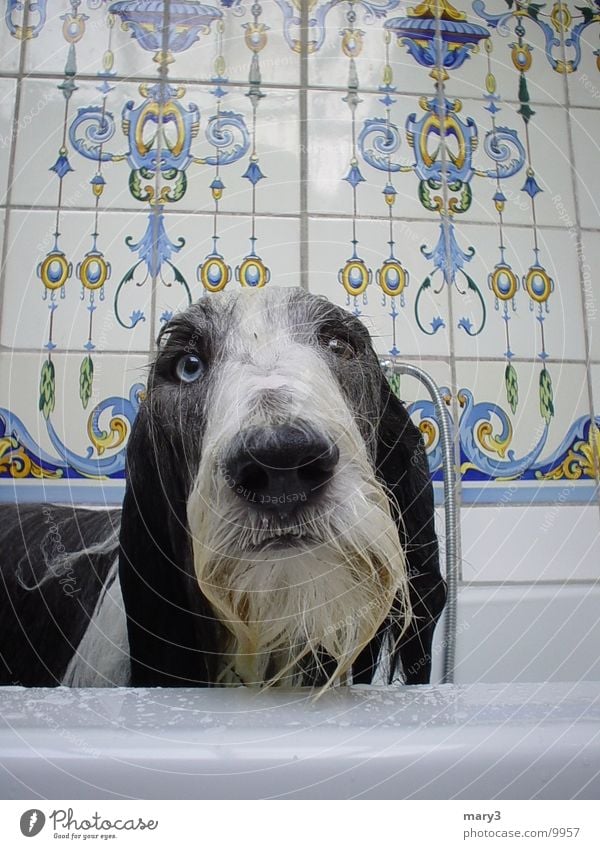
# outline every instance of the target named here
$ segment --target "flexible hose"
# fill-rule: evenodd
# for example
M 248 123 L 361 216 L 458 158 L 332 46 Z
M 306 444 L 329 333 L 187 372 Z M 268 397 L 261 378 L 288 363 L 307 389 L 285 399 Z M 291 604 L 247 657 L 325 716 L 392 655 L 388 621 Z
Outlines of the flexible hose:
M 458 575 L 458 513 L 456 499 L 456 475 L 451 421 L 439 388 L 430 375 L 415 365 L 383 359 L 381 365 L 385 373 L 402 374 L 416 378 L 426 387 L 433 402 L 438 422 L 442 455 L 446 549 L 445 563 L 447 590 L 447 600 L 445 616 L 443 683 L 453 683 L 455 666 Z

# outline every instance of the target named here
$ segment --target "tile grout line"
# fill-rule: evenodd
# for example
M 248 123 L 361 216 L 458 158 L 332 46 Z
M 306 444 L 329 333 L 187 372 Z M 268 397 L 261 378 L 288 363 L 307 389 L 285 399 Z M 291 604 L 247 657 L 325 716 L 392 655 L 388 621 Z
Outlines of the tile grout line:
M 423 362 L 444 364 L 450 366 L 452 358 L 459 364 L 473 364 L 475 359 L 462 356 L 454 356 L 447 354 L 438 354 L 406 353 L 402 355 L 402 359 L 416 363 Z M 115 348 L 96 352 L 96 356 L 129 355 L 141 356 L 149 352 L 144 348 Z M 29 348 L 25 346 L 11 346 L 0 343 L 0 353 L 42 354 L 39 348 Z M 476 362 L 502 366 L 505 361 L 501 358 L 487 357 L 479 357 Z M 64 348 L 57 346 L 53 353 L 70 356 L 80 353 L 79 348 Z M 533 357 L 515 357 L 513 361 L 527 365 L 536 365 L 538 361 Z M 585 367 L 587 361 L 570 359 L 560 361 L 561 364 Z M 387 351 L 380 351 L 376 348 L 377 355 L 384 358 L 389 355 Z M 592 364 L 600 366 L 600 360 L 593 360 Z
M 161 161 L 162 161 L 164 108 L 166 90 L 170 83 L 168 76 L 168 66 L 165 61 L 169 46 L 170 7 L 172 0 L 165 0 L 163 7 L 163 14 L 161 24 L 161 59 L 158 69 L 158 84 L 161 94 L 158 114 L 156 159 L 157 168 L 154 180 L 155 194 L 155 199 L 157 202 L 160 196 L 162 180 Z M 159 281 L 157 271 L 151 275 L 150 322 L 149 348 L 147 354 L 148 360 L 151 361 L 156 347 L 156 329 L 157 291 Z M 151 208 L 153 242 L 152 247 L 152 260 L 154 269 L 158 269 L 158 238 L 161 216 L 159 204 L 155 202 Z
M 455 489 L 454 494 L 458 519 L 458 529 L 456 545 L 457 582 L 462 582 L 462 527 L 460 518 L 462 511 L 462 483 L 460 445 L 460 412 L 458 402 L 458 384 L 456 362 L 456 350 L 454 326 L 454 314 L 451 288 L 444 279 L 444 290 L 447 302 L 449 357 L 451 389 L 451 408 L 454 427 L 454 435 Z M 440 134 L 440 144 L 442 160 L 442 190 L 444 209 L 441 225 L 446 244 L 446 262 L 448 262 L 449 222 L 447 215 L 449 201 L 448 180 L 448 158 L 445 121 L 446 114 L 445 99 L 445 90 L 442 89 L 437 79 L 435 96 L 438 100 L 438 106 L 442 106 L 442 124 Z M 440 78 L 445 73 L 440 46 L 442 42 L 440 0 L 435 0 L 436 71 Z
M 6 285 L 6 266 L 9 249 L 9 229 L 11 213 L 11 201 L 13 189 L 13 182 L 19 130 L 20 111 L 21 107 L 22 79 L 19 75 L 15 81 L 15 99 L 13 117 L 11 124 L 11 138 L 4 209 L 5 213 L 2 228 L 2 249 L 0 257 L 0 332 L 1 332 L 4 309 L 4 304 Z M 25 64 L 26 40 L 21 38 L 19 56 L 19 74 L 21 74 Z M 29 4 L 24 4 L 22 23 L 22 32 L 26 30 L 29 18 Z
M 48 204 L 0 203 L 0 210 L 9 208 L 14 211 L 31 212 L 53 212 L 56 208 Z M 164 214 L 167 219 L 174 216 L 189 218 L 196 216 L 203 217 L 211 217 L 214 213 L 210 209 L 188 208 L 186 209 L 165 209 Z M 352 220 L 352 213 L 334 212 L 312 212 L 307 210 L 308 219 L 339 221 Z M 126 214 L 133 217 L 147 215 L 147 209 L 132 207 L 115 206 L 104 208 L 104 214 Z M 274 211 L 256 212 L 256 218 L 301 219 L 301 211 L 294 212 Z M 414 223 L 435 225 L 431 218 L 411 216 L 394 215 L 394 222 Z M 358 213 L 356 219 L 361 221 L 388 222 L 388 216 L 381 214 Z M 252 213 L 248 210 L 239 209 L 237 210 L 220 210 L 219 215 L 224 217 L 249 218 Z M 80 212 L 93 214 L 95 206 L 69 206 L 65 204 L 61 207 L 67 213 Z M 465 220 L 467 226 L 495 228 L 498 224 L 492 220 Z M 564 224 L 541 224 L 538 228 L 540 232 L 549 231 L 565 232 Z M 509 222 L 504 225 L 506 229 L 522 231 L 525 225 L 521 222 Z M 580 227 L 581 232 L 600 233 L 600 227 Z
M 8 210 L 23 212 L 54 212 L 56 208 L 47 204 L 0 203 L 0 210 Z M 164 209 L 165 219 L 175 216 L 180 216 L 187 219 L 197 216 L 210 218 L 214 213 L 210 209 Z M 307 211 L 307 219 L 339 221 L 351 220 L 353 216 L 349 213 L 338 212 L 332 213 Z M 147 215 L 147 209 L 117 206 L 104 208 L 103 214 L 129 215 L 133 217 Z M 302 219 L 300 210 L 296 212 L 270 211 L 264 212 L 256 211 L 256 217 L 266 219 Z M 394 221 L 407 223 L 434 224 L 430 218 L 411 216 L 394 215 Z M 218 215 L 228 218 L 249 218 L 252 212 L 241 210 L 220 210 Z M 356 216 L 357 221 L 388 222 L 388 217 L 384 215 L 363 213 Z M 78 212 L 94 214 L 94 206 L 69 206 L 65 204 L 62 208 L 66 214 Z M 464 222 L 468 226 L 493 228 L 497 226 L 497 221 L 469 220 Z M 538 228 L 539 232 L 551 231 L 565 232 L 564 224 L 541 224 Z M 522 231 L 525 224 L 516 222 L 505 223 L 504 229 Z M 579 229 L 585 233 L 600 233 L 600 228 L 585 226 Z
M 43 72 L 0 71 L 0 79 L 18 79 L 25 82 L 29 80 L 40 82 L 60 81 L 63 75 L 59 71 Z M 117 84 L 130 84 L 156 82 L 156 76 L 141 73 L 127 76 L 116 75 L 110 78 Z M 209 88 L 212 84 L 210 78 L 200 78 L 194 79 L 187 76 L 173 76 L 169 81 L 174 85 L 196 86 Z M 338 94 L 346 92 L 344 86 L 307 84 L 308 91 Z M 261 85 L 265 89 L 300 91 L 301 84 L 292 82 L 287 83 L 265 82 Z M 430 96 L 432 92 L 428 89 L 400 90 L 395 93 L 399 97 L 414 99 L 423 95 Z M 543 101 L 532 97 L 530 101 L 532 106 L 564 109 L 564 104 L 557 101 Z M 79 82 L 97 84 L 97 76 L 91 73 L 82 73 L 77 76 Z M 362 94 L 377 97 L 380 93 L 376 86 L 365 86 L 360 88 Z M 468 101 L 485 104 L 485 97 L 468 94 L 460 98 L 463 102 Z M 230 80 L 227 85 L 233 89 L 243 90 L 248 84 L 242 80 Z M 573 104 L 573 108 L 589 111 L 600 111 L 600 105 Z M 502 103 L 518 107 L 519 103 L 518 99 L 505 98 Z
M 0 211 L 31 213 L 54 213 L 56 208 L 46 204 L 35 205 L 22 203 L 0 204 Z M 213 211 L 195 208 L 186 210 L 164 209 L 165 221 L 177 215 L 185 219 L 195 218 L 212 218 Z M 256 218 L 265 220 L 278 219 L 300 222 L 302 217 L 300 211 L 294 212 L 270 211 L 264 212 L 257 211 Z M 333 222 L 351 220 L 353 215 L 344 213 L 321 213 L 307 211 L 307 220 L 329 221 Z M 147 209 L 120 207 L 105 207 L 102 214 L 128 215 L 132 218 L 148 215 Z M 78 213 L 94 215 L 94 206 L 71 206 L 63 205 L 62 210 L 67 215 Z M 394 222 L 410 224 L 434 224 L 431 219 L 394 215 Z M 219 215 L 226 219 L 235 219 L 250 218 L 250 211 L 238 210 L 228 211 L 220 210 Z M 387 222 L 388 218 L 383 215 L 358 214 L 355 219 L 362 222 Z M 538 228 L 539 233 L 552 232 L 565 232 L 565 225 L 542 224 Z M 468 226 L 492 228 L 497 226 L 494 221 L 467 221 Z M 521 232 L 525 226 L 521 223 L 504 223 L 504 230 Z M 600 228 L 580 227 L 581 233 L 600 234 Z
M 478 581 L 477 579 L 463 580 L 460 583 L 463 588 L 476 587 L 502 587 L 506 586 L 513 587 L 536 587 L 559 586 L 565 588 L 573 586 L 594 588 L 598 587 L 598 583 L 597 579 L 591 578 L 564 579 L 556 578 L 558 579 L 534 580 L 486 580 Z
M 309 25 L 309 12 L 307 3 L 301 3 L 300 28 L 300 77 L 299 100 L 299 115 L 300 155 L 299 159 L 300 183 L 300 254 L 299 258 L 300 266 L 300 286 L 309 292 L 309 272 L 310 256 L 309 233 L 308 192 L 309 166 L 308 159 L 308 47 Z
M 301 196 L 300 217 L 301 222 L 300 233 L 301 240 L 300 261 L 300 268 L 301 278 L 305 283 L 308 288 L 308 223 L 310 216 L 308 212 L 307 197 L 303 205 Z M 473 362 L 473 358 L 463 358 L 457 357 L 455 353 L 454 336 L 454 329 L 451 292 L 448 296 L 449 306 L 449 321 L 450 323 L 449 334 L 451 338 L 450 343 L 450 356 L 447 358 L 441 357 L 418 355 L 407 355 L 407 359 L 414 357 L 433 361 L 448 362 L 451 364 L 453 386 L 457 387 L 455 366 L 458 361 Z M 15 110 L 13 117 L 13 128 L 18 122 L 18 110 L 21 106 L 20 102 L 21 94 L 21 84 L 28 79 L 21 71 L 24 63 L 25 55 L 25 44 L 22 42 L 20 54 L 20 71 L 16 78 L 17 91 L 16 95 Z M 588 385 L 588 393 L 590 397 L 590 408 L 593 412 L 593 397 L 591 393 L 591 382 L 589 345 L 585 308 L 583 304 L 584 320 L 584 331 L 586 334 L 586 346 L 587 358 L 585 362 L 587 367 Z M 576 190 L 576 182 L 574 174 L 574 160 L 573 151 L 572 128 L 570 117 L 570 105 L 567 92 L 567 121 L 569 137 L 571 160 L 572 164 L 571 171 L 572 180 L 575 184 L 573 190 L 575 196 Z M 5 253 L 7 249 L 7 238 L 8 216 L 11 211 L 18 208 L 17 205 L 12 206 L 9 202 L 6 206 L 5 235 L 3 246 L 2 275 L 2 281 L 0 281 L 0 286 L 4 287 L 4 267 Z M 581 233 L 584 228 L 580 226 L 577 196 L 575 206 L 577 218 L 578 250 L 578 259 L 580 266 L 582 261 L 580 253 L 581 241 Z M 16 154 L 16 137 L 12 139 L 11 152 L 11 157 L 9 165 L 9 176 L 12 178 L 14 171 L 13 167 Z M 303 170 L 301 163 L 300 173 L 301 181 L 307 188 L 308 174 L 308 170 Z M 332 219 L 339 218 L 339 215 L 314 214 L 314 218 Z M 280 216 L 276 214 L 260 214 L 264 217 L 281 217 L 298 218 L 298 215 L 288 215 L 284 214 Z M 305 102 L 305 115 L 306 119 L 304 137 L 308 139 L 308 125 L 307 105 Z M 476 358 L 479 362 L 487 359 L 491 362 L 503 362 L 494 358 Z M 224 215 L 239 216 L 249 215 L 247 213 L 224 213 Z M 481 225 L 486 225 L 494 226 L 494 222 L 471 222 Z M 153 303 L 156 297 L 156 293 L 153 279 L 152 283 L 153 287 L 152 291 Z M 304 95 L 310 90 L 318 90 L 318 86 L 309 88 L 307 84 Z M 535 360 L 515 358 L 517 362 L 521 361 L 526 362 L 535 362 Z M 293 88 L 293 86 L 282 86 L 270 86 L 274 89 L 285 88 Z M 147 215 L 147 210 L 136 210 L 137 214 Z M 303 11 L 303 18 L 307 11 L 306 4 L 301 4 Z M 156 322 L 154 305 L 152 311 L 152 322 Z M 555 224 L 552 228 L 549 224 L 547 229 L 564 229 L 564 227 L 558 228 Z M 51 76 L 47 75 L 42 78 L 50 81 Z M 308 166 L 308 155 L 305 151 L 306 161 L 306 166 Z M 170 10 L 170 0 L 167 0 L 166 5 Z M 521 228 L 523 225 L 506 225 Z M 209 215 L 211 214 L 208 210 L 206 213 L 197 213 Z M 560 104 L 540 104 L 556 106 Z M 559 361 L 567 363 L 572 361 L 566 360 Z M 9 198 L 9 192 L 7 189 L 7 202 Z M 82 75 L 80 79 L 85 80 L 85 75 Z M 377 216 L 371 220 L 380 220 Z M 580 283 L 583 284 L 583 280 L 580 275 Z M 101 353 L 111 354 L 117 352 L 107 352 Z M 412 221 L 415 219 L 409 218 L 405 220 Z M 573 361 L 581 364 L 584 361 Z M 333 92 L 335 89 L 325 89 Z M 301 142 L 302 140 L 302 125 L 301 127 Z M 270 87 L 267 83 L 264 88 Z M 364 216 L 359 216 L 359 218 L 367 218 Z M 244 83 L 239 83 L 240 88 Z M 445 147 L 441 154 L 444 155 Z M 465 98 L 468 99 L 475 100 L 475 98 Z M 447 187 L 445 186 L 446 195 L 447 193 Z M 158 173 L 157 179 L 161 176 Z M 457 488 L 460 489 L 460 482 Z M 61 79 L 58 75 L 56 79 Z M 564 83 L 566 84 L 566 74 Z M 302 78 L 300 85 L 302 88 Z M 369 92 L 366 88 L 364 92 Z M 176 213 L 181 213 L 178 209 Z M 130 210 L 124 210 L 126 213 Z M 305 66 L 307 71 L 308 65 Z M 300 106 L 302 110 L 302 102 Z M 92 212 L 92 208 L 88 211 Z

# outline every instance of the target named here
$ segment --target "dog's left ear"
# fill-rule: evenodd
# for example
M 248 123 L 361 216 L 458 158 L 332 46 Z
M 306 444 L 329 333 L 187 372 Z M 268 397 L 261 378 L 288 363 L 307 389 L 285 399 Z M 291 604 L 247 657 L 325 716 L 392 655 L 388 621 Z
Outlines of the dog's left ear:
M 405 406 L 393 392 L 385 374 L 381 372 L 379 421 L 377 433 L 376 468 L 378 476 L 393 496 L 392 509 L 406 555 L 413 619 L 398 642 L 403 624 L 393 609 L 378 636 L 376 645 L 367 648 L 359 658 L 354 677 L 354 681 L 366 681 L 370 663 L 387 637 L 391 648 L 390 683 L 400 662 L 407 683 L 428 683 L 431 669 L 431 647 L 435 625 L 444 606 L 446 595 L 445 583 L 440 573 L 438 544 L 435 529 L 433 488 L 425 449 L 421 433 L 411 420 Z
M 145 402 L 140 409 L 128 444 L 127 461 L 127 483 L 121 519 L 119 573 L 126 615 L 130 650 L 132 682 L 134 686 L 204 686 L 214 681 L 214 659 L 209 650 L 214 644 L 214 621 L 207 603 L 199 592 L 192 564 L 185 509 L 187 495 L 184 484 L 185 457 L 177 458 L 160 422 L 154 427 L 151 406 Z

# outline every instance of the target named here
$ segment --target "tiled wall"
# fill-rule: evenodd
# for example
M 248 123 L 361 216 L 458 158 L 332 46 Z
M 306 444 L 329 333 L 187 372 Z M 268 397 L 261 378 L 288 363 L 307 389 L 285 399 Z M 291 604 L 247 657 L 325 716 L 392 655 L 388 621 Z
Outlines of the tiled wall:
M 597 484 L 599 440 L 593 409 L 600 423 L 600 218 L 597 205 L 600 192 L 600 9 L 592 0 L 537 4 L 502 0 L 323 2 L 214 0 L 213 4 L 151 0 L 8 0 L 0 36 L 0 186 L 3 227 L 0 339 L 0 496 L 118 502 L 123 488 L 124 446 L 143 386 L 145 364 L 160 326 L 174 310 L 222 285 L 302 285 L 354 310 L 370 325 L 382 355 L 420 362 L 446 390 L 461 463 L 462 570 L 465 581 L 597 580 L 600 520 Z M 436 425 L 421 386 L 406 378 L 399 389 L 425 431 L 435 478 L 440 480 Z

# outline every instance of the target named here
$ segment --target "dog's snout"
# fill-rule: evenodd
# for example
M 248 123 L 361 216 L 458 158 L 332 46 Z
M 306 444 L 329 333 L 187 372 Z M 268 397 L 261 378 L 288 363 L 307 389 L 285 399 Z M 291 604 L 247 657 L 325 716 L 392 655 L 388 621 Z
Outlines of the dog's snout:
M 253 427 L 239 433 L 233 441 L 224 463 L 224 473 L 228 484 L 239 497 L 258 509 L 288 514 L 301 505 L 315 500 L 326 487 L 339 460 L 339 450 L 333 442 L 312 428 L 283 425 L 276 427 Z

